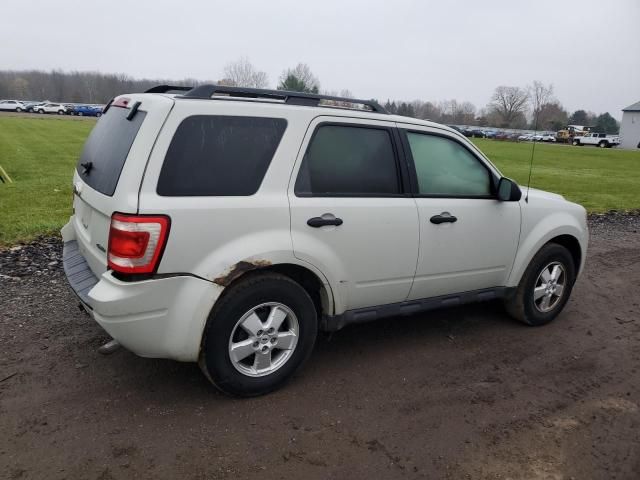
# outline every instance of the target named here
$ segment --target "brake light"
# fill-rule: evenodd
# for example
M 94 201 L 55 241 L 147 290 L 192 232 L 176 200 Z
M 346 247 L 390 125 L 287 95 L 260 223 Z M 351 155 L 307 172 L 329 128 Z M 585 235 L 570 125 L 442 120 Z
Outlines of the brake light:
M 108 247 L 108 267 L 119 273 L 154 273 L 157 269 L 165 246 L 169 231 L 170 223 L 169 217 L 162 215 L 132 215 L 113 213 L 111 220 Z
M 119 97 L 112 102 L 111 106 L 118 107 L 127 108 L 128 105 L 130 101 L 130 99 L 126 97 Z

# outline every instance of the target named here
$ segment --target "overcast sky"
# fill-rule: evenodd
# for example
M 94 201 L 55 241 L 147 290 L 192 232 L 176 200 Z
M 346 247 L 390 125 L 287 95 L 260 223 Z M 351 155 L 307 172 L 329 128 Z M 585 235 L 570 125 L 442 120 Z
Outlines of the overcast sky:
M 378 99 L 469 100 L 479 108 L 485 106 L 497 85 L 525 86 L 535 80 L 553 84 L 556 96 L 570 112 L 581 107 L 598 113 L 608 111 L 620 119 L 620 109 L 640 100 L 640 0 L 582 0 L 576 1 L 538 0 L 531 2 L 508 0 L 427 1 L 395 0 L 251 1 L 179 0 L 0 0 L 0 69 L 54 69 L 127 73 L 135 77 L 221 79 L 225 64 L 245 55 L 260 70 L 266 71 L 274 88 L 283 69 L 307 62 L 320 81 L 322 90 L 350 89 L 357 97 Z

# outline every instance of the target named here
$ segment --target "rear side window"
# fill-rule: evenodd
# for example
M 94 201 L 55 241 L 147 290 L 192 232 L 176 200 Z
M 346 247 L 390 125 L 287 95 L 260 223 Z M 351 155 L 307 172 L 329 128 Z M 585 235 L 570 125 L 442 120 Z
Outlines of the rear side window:
M 84 147 L 77 165 L 77 172 L 86 183 L 94 189 L 105 195 L 112 196 L 114 192 L 130 149 L 147 113 L 139 110 L 131 120 L 126 119 L 129 109 L 117 107 L 111 107 L 100 119 L 92 130 Z
M 295 193 L 300 196 L 387 196 L 397 194 L 401 192 L 396 159 L 391 136 L 389 130 L 381 128 L 370 128 L 339 125 L 321 125 L 316 131 L 308 147 L 302 162 L 295 187 Z
M 179 126 L 168 149 L 158 181 L 157 194 L 164 196 L 247 196 L 255 194 L 260 186 L 286 128 L 286 120 L 277 118 L 199 115 L 186 118 Z

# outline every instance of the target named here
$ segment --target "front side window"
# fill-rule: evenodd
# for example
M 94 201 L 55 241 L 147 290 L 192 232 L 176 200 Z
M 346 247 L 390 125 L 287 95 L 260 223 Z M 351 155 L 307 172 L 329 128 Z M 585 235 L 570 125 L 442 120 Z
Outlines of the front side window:
M 196 115 L 187 118 L 179 125 L 168 149 L 158 181 L 157 194 L 164 196 L 249 196 L 255 194 L 260 186 L 282 137 L 287 123 L 285 119 L 256 117 Z
M 314 133 L 302 162 L 295 187 L 295 194 L 303 196 L 388 196 L 401 193 L 396 157 L 389 129 L 341 125 L 321 125 Z
M 415 166 L 418 185 L 418 193 L 422 195 L 453 196 L 470 196 L 485 197 L 491 195 L 491 183 L 489 171 L 471 152 L 457 142 L 441 136 L 409 132 L 407 136 Z

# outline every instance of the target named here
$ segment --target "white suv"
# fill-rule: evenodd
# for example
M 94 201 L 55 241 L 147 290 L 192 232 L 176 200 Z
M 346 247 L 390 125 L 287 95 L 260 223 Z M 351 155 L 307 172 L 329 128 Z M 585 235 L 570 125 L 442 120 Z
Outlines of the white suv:
M 66 114 L 67 109 L 64 105 L 57 103 L 45 103 L 34 107 L 34 111 L 41 114 L 46 113 L 56 113 L 60 115 Z
M 311 353 L 318 330 L 333 331 L 350 324 L 386 317 L 399 317 L 436 308 L 484 300 L 503 299 L 511 315 L 530 325 L 544 325 L 560 313 L 584 264 L 588 238 L 585 209 L 554 194 L 532 189 L 523 200 L 519 186 L 507 178 L 470 142 L 456 130 L 434 123 L 389 114 L 374 102 L 286 92 L 205 85 L 175 95 L 173 87 L 156 87 L 147 93 L 118 96 L 107 107 L 84 146 L 74 177 L 74 214 L 63 230 L 65 272 L 86 311 L 119 343 L 138 355 L 199 362 L 205 375 L 223 391 L 238 395 L 257 395 L 275 389 L 291 376 Z
M 0 100 L 0 110 L 5 111 L 11 111 L 20 112 L 25 111 L 25 107 L 23 103 L 19 101 L 13 100 Z

